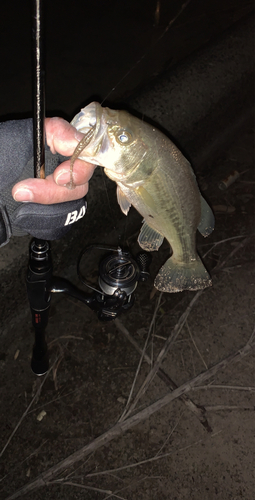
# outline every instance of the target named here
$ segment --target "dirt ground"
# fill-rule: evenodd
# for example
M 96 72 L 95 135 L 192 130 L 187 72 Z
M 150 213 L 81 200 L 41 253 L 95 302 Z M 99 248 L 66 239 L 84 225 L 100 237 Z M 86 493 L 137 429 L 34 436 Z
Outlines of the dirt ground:
M 103 323 L 82 303 L 61 294 L 53 297 L 47 333 L 52 364 L 57 357 L 57 363 L 45 381 L 39 396 L 26 411 L 43 379 L 36 379 L 29 369 L 32 332 L 28 307 L 17 307 L 17 312 L 5 325 L 0 358 L 1 380 L 1 450 L 14 431 L 13 436 L 1 457 L 0 497 L 4 499 L 51 467 L 115 425 L 124 410 L 140 358 L 139 353 L 121 333 L 114 322 Z M 153 500 L 157 498 L 171 500 L 254 499 L 254 410 L 255 406 L 254 367 L 254 353 L 252 349 L 249 354 L 187 394 L 199 408 L 203 407 L 208 424 L 207 429 L 181 400 L 177 399 L 120 436 L 52 478 L 53 482 L 23 497 L 41 499 L 105 499 L 112 498 Z M 245 346 L 254 330 L 254 239 L 246 240 L 254 231 L 253 123 L 247 123 L 242 133 L 219 160 L 213 171 L 197 175 L 202 191 L 215 210 L 216 224 L 214 233 L 206 241 L 198 235 L 198 249 L 213 276 L 213 286 L 203 292 L 190 312 L 188 319 L 164 360 L 162 368 L 178 387 Z M 183 292 L 162 295 L 146 353 L 155 358 L 196 292 Z M 143 347 L 159 297 L 159 291 L 151 297 L 154 281 L 150 280 L 138 286 L 135 305 L 119 319 L 139 345 Z M 131 217 L 132 225 L 116 208 L 116 230 L 105 235 L 104 242 L 116 241 L 116 234 L 125 225 L 126 243 L 134 255 L 138 249 L 136 241 L 141 218 Z M 169 389 L 156 375 L 136 409 L 140 410 L 169 393 Z M 153 254 L 151 273 L 153 278 L 169 252 L 168 244 L 164 243 L 163 248 Z M 237 169 L 241 176 L 225 191 L 219 189 L 218 182 L 229 174 Z M 135 394 L 149 371 L 149 366 L 143 361 L 135 388 Z M 98 264 L 94 258 L 85 269 L 90 276 L 95 275 Z M 92 208 L 97 180 L 96 175 L 90 187 L 90 204 Z M 56 264 L 59 275 L 66 265 L 64 252 Z M 86 243 L 95 243 L 95 236 L 86 234 Z M 212 268 L 222 263 L 224 267 L 216 273 Z M 74 268 L 69 265 L 69 275 L 74 276 Z

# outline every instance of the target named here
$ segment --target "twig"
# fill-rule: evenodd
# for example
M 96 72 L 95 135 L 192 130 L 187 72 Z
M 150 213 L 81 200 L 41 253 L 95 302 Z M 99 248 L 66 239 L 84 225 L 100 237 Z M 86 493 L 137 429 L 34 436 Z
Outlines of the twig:
M 191 444 L 181 448 L 175 449 L 161 455 L 155 455 L 151 458 L 142 460 L 143 461 L 133 463 L 113 469 L 101 471 L 96 472 L 87 474 L 85 478 L 89 478 L 98 476 L 111 474 L 113 472 L 120 472 L 120 471 L 129 469 L 134 468 L 138 466 L 153 462 L 167 457 L 175 453 L 178 453 L 182 451 L 185 451 L 205 441 L 203 440 L 205 439 L 200 439 L 195 442 L 191 443 Z M 220 431 L 215 434 L 210 435 L 210 439 L 219 433 Z
M 125 432 L 163 408 L 172 401 L 191 390 L 195 386 L 200 383 L 205 381 L 214 376 L 221 370 L 225 369 L 231 363 L 238 361 L 251 352 L 255 345 L 254 339 L 255 333 L 255 327 L 249 340 L 245 346 L 233 354 L 232 354 L 209 369 L 184 384 L 172 392 L 165 395 L 165 396 L 123 422 L 119 422 L 113 427 L 87 445 L 83 447 L 54 466 L 44 472 L 33 481 L 27 484 L 9 496 L 6 500 L 13 500 L 23 495 L 36 490 L 40 487 L 44 486 L 58 474 L 78 461 L 83 459 L 92 452 L 107 444 Z
M 59 345 L 60 354 L 58 360 L 55 364 L 53 368 L 53 376 L 54 386 L 56 391 L 58 390 L 57 375 L 57 371 L 59 366 L 61 362 L 64 358 L 64 354 L 63 349 L 61 345 Z
M 120 496 L 116 494 L 119 492 L 114 492 L 110 490 L 106 490 L 99 488 L 94 487 L 81 484 L 70 481 L 59 479 L 61 480 L 55 480 L 48 483 L 47 484 L 47 485 L 56 484 L 67 485 L 72 486 L 83 489 L 95 491 L 100 493 L 107 494 L 107 497 L 104 498 L 104 500 L 112 497 L 116 498 L 120 500 L 128 500 L 123 497 L 120 497 Z
M 53 364 L 44 377 L 34 396 L 25 411 L 20 419 L 12 432 L 3 448 L 0 453 L 0 459 L 7 448 L 22 422 L 27 415 L 31 407 L 36 400 L 41 391 L 43 386 L 47 379 L 50 373 L 54 368 L 56 364 L 58 361 L 58 357 L 57 357 Z
M 126 418 L 133 412 L 138 402 L 145 392 L 154 378 L 157 372 L 172 344 L 174 342 L 181 331 L 195 303 L 204 291 L 200 289 L 195 295 L 191 301 L 189 305 L 179 319 L 172 332 L 165 343 L 158 356 L 155 363 L 138 392 L 136 396 L 125 417 Z
M 37 448 L 29 455 L 24 459 L 21 461 L 17 462 L 17 464 L 10 470 L 8 470 L 7 474 L 5 474 L 2 478 L 1 476 L 0 482 L 4 481 L 8 476 L 16 470 L 27 461 L 39 452 L 44 445 L 48 442 L 48 439 L 47 439 Z
M 124 420 L 126 414 L 127 414 L 130 404 L 133 393 L 138 375 L 139 374 L 142 362 L 145 355 L 146 350 L 152 329 L 155 322 L 157 312 L 159 308 L 163 292 L 161 292 L 158 299 L 150 325 L 147 336 L 141 355 L 137 369 L 135 375 L 131 388 L 126 406 L 119 420 L 120 422 Z
M 213 273 L 215 273 L 219 271 L 225 266 L 226 262 L 242 248 L 244 248 L 250 241 L 254 236 L 254 234 L 251 234 L 253 235 L 247 237 L 229 254 L 228 255 L 225 260 L 215 266 L 213 270 Z
M 83 339 L 85 338 L 76 336 L 70 335 L 63 335 L 65 336 L 61 336 L 54 339 L 48 344 L 48 347 L 50 347 L 56 342 L 57 342 L 62 339 L 68 339 L 81 340 L 85 340 Z
M 65 479 L 61 480 L 54 480 L 47 483 L 47 485 L 57 484 L 73 486 L 84 489 L 89 490 L 96 491 L 101 493 L 112 494 L 112 491 L 110 490 L 106 490 L 94 487 L 81 484 L 70 481 L 66 481 Z
M 215 247 L 226 242 L 237 239 L 241 238 L 245 238 L 247 235 L 240 235 L 236 236 L 224 239 L 213 243 L 214 244 L 208 243 L 201 245 L 202 247 L 210 245 L 212 245 L 210 249 L 204 254 L 203 254 L 202 258 L 204 259 Z
M 82 464 L 81 464 L 74 469 L 76 470 L 74 470 L 65 476 L 65 479 L 68 480 L 70 479 L 68 478 L 73 478 L 77 477 L 74 475 L 78 473 L 76 472 L 83 467 L 85 467 L 88 463 L 93 457 L 94 456 L 94 452 L 88 456 L 88 457 L 86 461 L 82 462 Z
M 188 321 L 186 321 L 187 328 L 191 339 L 194 346 L 198 354 L 206 369 L 208 369 L 208 367 L 201 354 L 197 346 L 193 337 L 189 326 Z
M 72 395 L 75 394 L 77 392 L 81 392 L 81 390 L 83 386 L 81 386 L 76 389 L 69 392 L 65 393 L 61 395 L 60 394 L 55 398 L 51 400 L 46 403 L 46 402 L 39 406 L 29 411 L 28 414 L 30 414 L 36 412 L 42 408 L 46 408 L 44 407 L 48 406 L 57 401 L 58 402 L 62 399 L 68 397 L 71 393 Z M 86 384 L 83 385 L 86 386 Z
M 228 405 L 216 405 L 214 406 L 206 406 L 206 411 L 219 411 L 226 410 L 230 411 L 235 410 L 243 410 L 247 411 L 248 410 L 255 411 L 255 406 L 241 407 L 242 406 Z
M 211 385 L 200 386 L 194 387 L 193 390 L 196 391 L 202 389 L 218 389 L 233 390 L 237 390 L 253 392 L 255 391 L 255 387 L 244 386 L 240 386 L 222 385 L 215 385 L 209 384 Z
M 196 416 L 207 432 L 213 432 L 209 424 L 205 415 L 205 409 L 201 406 L 198 407 L 189 397 L 188 395 L 184 394 L 178 398 L 183 402 L 190 411 Z M 123 324 L 117 317 L 114 322 L 117 328 L 130 342 L 134 346 L 138 352 L 142 353 L 142 350 Z M 178 386 L 176 384 L 163 370 L 162 368 L 158 368 L 157 375 L 171 390 L 177 389 Z M 149 356 L 145 353 L 144 360 L 151 366 L 151 360 Z
M 163 449 L 166 445 L 170 439 L 180 422 L 182 418 L 184 412 L 182 412 L 174 426 L 171 430 L 167 437 L 166 438 L 164 442 L 158 451 L 155 456 L 159 456 L 161 453 Z
M 105 500 L 109 498 L 114 497 L 120 500 L 127 500 L 127 499 L 118 495 L 117 496 L 118 491 L 114 493 L 113 493 L 110 495 L 109 495 L 102 500 Z
M 114 493 L 118 499 L 123 497 L 117 497 L 117 493 L 120 493 L 135 486 L 144 481 L 145 481 L 162 478 L 162 476 L 145 476 L 145 477 L 138 479 L 134 481 L 134 479 L 132 482 L 125 486 L 120 489 L 116 490 L 115 491 Z M 108 495 L 108 496 L 103 499 L 103 500 L 107 500 L 113 496 L 114 495 Z M 119 477 L 118 479 L 120 479 Z
M 107 475 L 108 473 L 120 471 L 130 469 L 139 466 L 165 458 L 171 455 L 176 452 L 183 451 L 203 442 L 203 439 L 201 439 L 179 450 L 172 450 L 169 452 L 165 453 L 161 455 L 156 455 L 148 459 L 143 460 L 139 462 L 137 462 L 113 469 L 102 471 L 97 472 L 86 475 L 86 477 L 92 477 L 100 475 Z

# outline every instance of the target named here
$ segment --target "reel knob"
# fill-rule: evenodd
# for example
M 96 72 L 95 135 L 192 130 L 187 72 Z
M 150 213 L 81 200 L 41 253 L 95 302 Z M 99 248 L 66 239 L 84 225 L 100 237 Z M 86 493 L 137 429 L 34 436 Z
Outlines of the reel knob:
M 150 276 L 149 269 L 150 263 L 151 265 L 152 258 L 150 254 L 146 252 L 141 252 L 137 255 L 136 260 L 140 270 L 140 281 L 145 282 Z

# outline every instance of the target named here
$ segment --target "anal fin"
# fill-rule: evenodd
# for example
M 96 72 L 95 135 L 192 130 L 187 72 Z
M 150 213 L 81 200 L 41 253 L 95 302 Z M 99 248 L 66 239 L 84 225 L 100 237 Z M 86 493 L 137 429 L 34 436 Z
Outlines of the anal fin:
M 199 224 L 198 227 L 199 232 L 205 237 L 207 237 L 213 231 L 215 223 L 214 215 L 210 207 L 202 196 L 200 196 L 201 206 L 201 219 Z
M 157 251 L 163 242 L 164 237 L 158 232 L 152 228 L 145 222 L 144 222 L 140 231 L 138 238 L 138 242 L 142 249 L 146 251 Z

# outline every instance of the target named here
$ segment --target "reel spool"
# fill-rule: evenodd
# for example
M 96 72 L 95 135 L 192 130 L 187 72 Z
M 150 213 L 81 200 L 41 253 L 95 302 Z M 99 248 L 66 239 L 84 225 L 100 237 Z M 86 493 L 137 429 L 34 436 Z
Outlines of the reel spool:
M 137 286 L 140 274 L 140 270 L 136 261 L 130 257 L 129 252 L 123 252 L 119 247 L 117 255 L 112 254 L 104 258 L 101 262 L 99 268 L 99 277 L 98 281 L 101 289 L 106 295 L 113 295 L 117 288 L 124 292 L 128 296 L 133 293 Z

